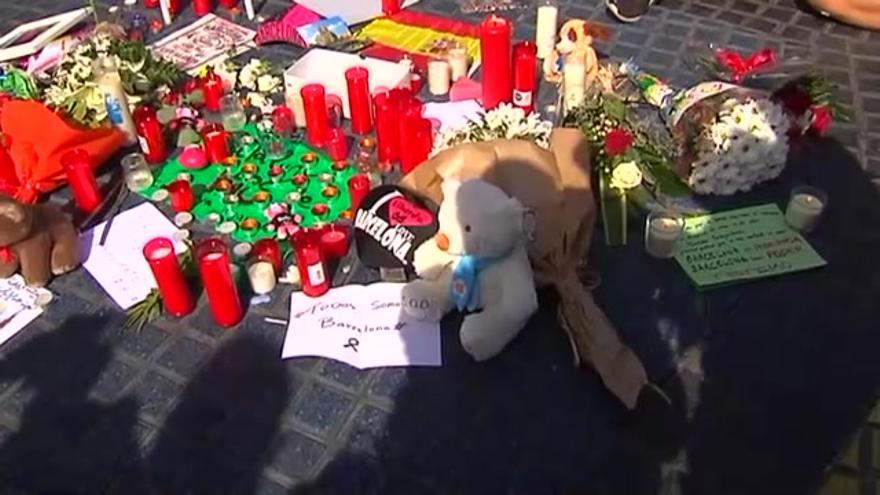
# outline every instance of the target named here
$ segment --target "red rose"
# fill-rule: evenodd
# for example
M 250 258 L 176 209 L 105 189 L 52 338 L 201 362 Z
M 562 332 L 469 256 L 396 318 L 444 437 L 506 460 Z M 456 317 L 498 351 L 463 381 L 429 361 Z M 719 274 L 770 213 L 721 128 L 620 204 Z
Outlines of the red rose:
M 822 106 L 814 106 L 810 108 L 812 115 L 810 129 L 819 135 L 824 135 L 829 127 L 833 119 L 830 110 L 826 104 Z
M 633 143 L 633 136 L 626 130 L 622 128 L 615 128 L 607 133 L 604 146 L 606 155 L 610 157 L 619 155 L 625 153 Z

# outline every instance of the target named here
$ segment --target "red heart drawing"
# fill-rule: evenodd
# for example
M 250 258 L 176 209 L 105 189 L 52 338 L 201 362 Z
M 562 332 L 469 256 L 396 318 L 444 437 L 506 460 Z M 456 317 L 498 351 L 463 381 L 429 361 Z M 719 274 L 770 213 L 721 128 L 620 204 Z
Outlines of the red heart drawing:
M 402 197 L 396 197 L 389 202 L 389 221 L 392 226 L 400 225 L 407 226 L 427 226 L 433 224 L 433 216 L 429 211 L 414 204 Z

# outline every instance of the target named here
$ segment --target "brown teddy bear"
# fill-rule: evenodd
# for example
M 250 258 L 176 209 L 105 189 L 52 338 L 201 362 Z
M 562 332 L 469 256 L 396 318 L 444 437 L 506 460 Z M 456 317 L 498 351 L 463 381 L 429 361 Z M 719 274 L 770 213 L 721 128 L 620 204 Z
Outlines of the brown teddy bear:
M 0 256 L 0 279 L 12 276 L 19 268 L 28 285 L 35 286 L 43 286 L 48 283 L 52 276 L 66 273 L 79 265 L 80 259 L 78 235 L 69 216 L 53 205 L 45 204 L 34 205 L 22 203 L 8 196 L 0 195 Z

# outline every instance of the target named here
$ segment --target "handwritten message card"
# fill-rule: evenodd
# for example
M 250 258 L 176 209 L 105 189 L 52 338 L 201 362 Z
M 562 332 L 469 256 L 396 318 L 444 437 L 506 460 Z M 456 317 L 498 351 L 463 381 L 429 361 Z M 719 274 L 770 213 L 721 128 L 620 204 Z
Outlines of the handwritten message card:
M 81 238 L 81 248 L 85 254 L 84 267 L 107 292 L 123 311 L 143 300 L 156 285 L 155 280 L 142 252 L 143 247 L 150 239 L 160 236 L 172 238 L 177 229 L 156 207 L 149 203 L 144 203 L 131 209 L 118 214 L 113 220 L 103 246 L 99 242 L 108 224 L 104 222 L 83 234 Z M 178 254 L 186 250 L 185 244 L 175 241 L 175 249 Z
M 15 275 L 6 279 L 0 279 L 0 346 L 10 339 L 44 311 L 40 300 L 45 299 L 51 300 L 52 295 L 47 289 L 28 287 L 21 275 Z
M 408 366 L 412 365 L 437 366 L 441 365 L 440 331 L 438 322 L 424 322 L 411 319 L 401 312 L 401 290 L 404 284 L 378 283 L 366 286 L 355 285 L 332 289 L 321 298 L 310 298 L 298 292 L 291 296 L 290 318 L 282 352 L 282 358 L 317 356 L 339 360 L 361 369 L 388 366 Z
M 161 57 L 175 64 L 185 70 L 194 69 L 205 65 L 214 60 L 221 60 L 230 50 L 240 53 L 252 47 L 252 41 L 256 33 L 250 29 L 219 17 L 213 14 L 209 14 L 187 26 L 154 43 L 151 47 L 154 56 Z
M 826 262 L 813 249 L 800 234 L 790 229 L 777 205 L 770 204 L 689 218 L 685 221 L 684 243 L 675 258 L 694 282 L 702 288 L 736 281 L 760 278 L 824 266 Z

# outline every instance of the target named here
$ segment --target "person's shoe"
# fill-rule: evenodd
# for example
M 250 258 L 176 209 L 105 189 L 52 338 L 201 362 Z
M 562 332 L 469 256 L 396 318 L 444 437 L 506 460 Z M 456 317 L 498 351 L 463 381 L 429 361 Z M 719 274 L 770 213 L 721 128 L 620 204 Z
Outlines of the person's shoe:
M 654 0 L 605 0 L 606 6 L 615 18 L 622 22 L 627 23 L 638 21 L 648 11 L 650 6 L 654 3 Z

